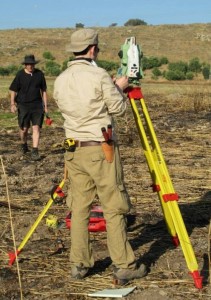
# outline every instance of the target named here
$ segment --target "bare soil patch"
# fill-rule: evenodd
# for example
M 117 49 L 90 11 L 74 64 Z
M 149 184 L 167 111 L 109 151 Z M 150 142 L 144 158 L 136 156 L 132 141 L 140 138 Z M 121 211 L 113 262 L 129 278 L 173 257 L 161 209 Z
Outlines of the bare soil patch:
M 199 266 L 199 270 L 203 276 L 203 290 L 197 290 L 190 275 L 181 247 L 175 248 L 172 243 L 165 224 L 157 195 L 152 192 L 150 176 L 131 111 L 129 105 L 126 117 L 117 119 L 117 127 L 119 135 L 119 142 L 125 176 L 125 182 L 133 204 L 133 208 L 128 226 L 128 235 L 136 256 L 149 266 L 150 272 L 145 278 L 131 282 L 128 286 L 137 286 L 136 290 L 126 298 L 131 300 L 204 299 L 211 299 L 211 287 L 209 283 L 208 240 L 208 231 L 211 213 L 211 174 L 210 170 L 211 158 L 210 122 L 211 118 L 209 111 L 204 110 L 196 112 L 192 106 L 187 103 L 179 103 L 178 95 L 160 95 L 155 90 L 146 92 L 146 103 L 176 191 L 180 195 L 179 205 Z M 0 166 L 0 211 L 1 215 L 0 228 L 1 241 L 0 246 L 0 300 L 20 299 L 20 290 L 16 263 L 12 267 L 8 267 L 8 252 L 13 250 L 13 244 L 7 199 L 6 182 L 8 186 L 16 244 L 19 245 L 49 199 L 51 188 L 62 180 L 64 163 L 63 158 L 63 150 L 60 145 L 64 137 L 61 121 L 49 127 L 44 126 L 42 130 L 40 149 L 42 160 L 38 162 L 32 162 L 23 159 L 18 149 L 19 145 L 18 128 L 0 128 L 0 150 L 7 175 L 7 181 Z M 19 256 L 19 262 L 20 274 L 24 299 L 91 299 L 86 295 L 90 292 L 112 287 L 112 268 L 106 245 L 106 233 L 91 233 L 91 239 L 96 262 L 95 266 L 88 277 L 82 281 L 73 281 L 69 275 L 69 249 L 71 245 L 68 229 L 64 226 L 55 230 L 47 227 L 44 217 Z M 60 204 L 53 204 L 47 214 L 57 215 L 61 223 L 65 220 L 68 210 L 64 199 Z M 8 111 L 8 106 L 6 101 L 1 100 L 0 111 Z M 58 251 L 58 239 L 62 239 L 64 246 L 63 251 Z M 51 110 L 57 109 L 52 100 L 51 105 Z

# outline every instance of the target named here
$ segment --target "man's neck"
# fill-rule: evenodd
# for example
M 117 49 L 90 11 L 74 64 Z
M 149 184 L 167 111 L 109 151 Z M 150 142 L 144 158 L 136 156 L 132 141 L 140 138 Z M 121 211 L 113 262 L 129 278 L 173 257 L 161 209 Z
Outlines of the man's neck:
M 74 60 L 85 60 L 89 62 L 92 62 L 92 59 L 88 57 L 82 56 L 76 56 Z
M 25 73 L 30 74 L 32 77 L 32 75 L 34 71 L 33 69 L 31 72 L 25 68 L 24 69 Z

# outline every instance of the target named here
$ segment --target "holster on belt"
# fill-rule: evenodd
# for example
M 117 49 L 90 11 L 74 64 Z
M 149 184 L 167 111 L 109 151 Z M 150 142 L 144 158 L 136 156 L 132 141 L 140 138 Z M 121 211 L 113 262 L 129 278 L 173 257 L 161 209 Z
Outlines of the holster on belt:
M 105 157 L 107 161 L 107 162 L 112 163 L 114 158 L 114 143 L 113 141 L 109 141 L 109 143 L 107 142 L 102 142 L 102 148 L 105 155 Z

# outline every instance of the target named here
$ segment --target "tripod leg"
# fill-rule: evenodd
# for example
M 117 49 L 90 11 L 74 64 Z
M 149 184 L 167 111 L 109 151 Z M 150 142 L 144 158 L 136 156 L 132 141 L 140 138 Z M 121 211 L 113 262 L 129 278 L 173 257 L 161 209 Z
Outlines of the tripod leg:
M 158 142 L 143 98 L 141 98 L 140 101 L 142 108 L 142 112 L 144 116 L 145 126 L 147 130 L 148 138 L 146 134 L 145 129 L 142 123 L 140 115 L 136 105 L 134 99 L 130 99 L 132 108 L 137 126 L 148 165 L 155 189 L 158 193 L 165 220 L 167 225 L 168 230 L 177 244 L 180 242 L 185 258 L 188 267 L 194 280 L 196 288 L 202 288 L 202 278 L 199 273 L 198 266 L 189 237 L 187 233 L 186 228 L 177 203 L 178 196 L 175 192 L 169 175 L 168 170 L 166 165 Z
M 155 154 L 153 148 L 152 150 L 148 140 L 141 117 L 138 110 L 136 103 L 134 99 L 130 99 L 132 109 L 136 123 L 139 134 L 144 152 L 148 165 L 152 180 L 154 186 L 159 186 L 161 181 L 166 179 L 165 178 L 165 174 L 160 174 L 160 172 L 157 172 L 157 168 L 158 161 L 154 159 Z M 162 196 L 160 192 L 159 191 L 159 196 L 160 202 L 162 209 L 169 234 L 175 239 L 177 235 L 168 207 L 165 205 L 163 205 Z
M 12 265 L 23 248 L 35 230 L 46 213 L 50 207 L 53 203 L 54 200 L 57 196 L 57 192 L 55 191 L 53 195 L 54 196 L 50 198 L 42 211 L 34 223 L 25 236 L 23 240 L 19 246 L 16 252 L 10 252 L 8 253 L 9 257 L 9 265 Z M 64 186 L 65 180 L 64 178 L 59 185 L 58 187 L 61 189 Z

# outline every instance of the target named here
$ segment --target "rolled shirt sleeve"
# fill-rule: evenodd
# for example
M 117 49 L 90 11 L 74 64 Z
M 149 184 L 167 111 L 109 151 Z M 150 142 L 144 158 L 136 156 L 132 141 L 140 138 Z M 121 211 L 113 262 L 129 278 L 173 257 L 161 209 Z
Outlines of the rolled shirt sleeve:
M 113 82 L 110 76 L 105 72 L 102 77 L 102 84 L 103 98 L 106 105 L 108 109 L 109 114 L 113 114 L 117 116 L 123 116 L 126 110 L 126 98 L 123 93 L 121 93 L 113 83 Z

